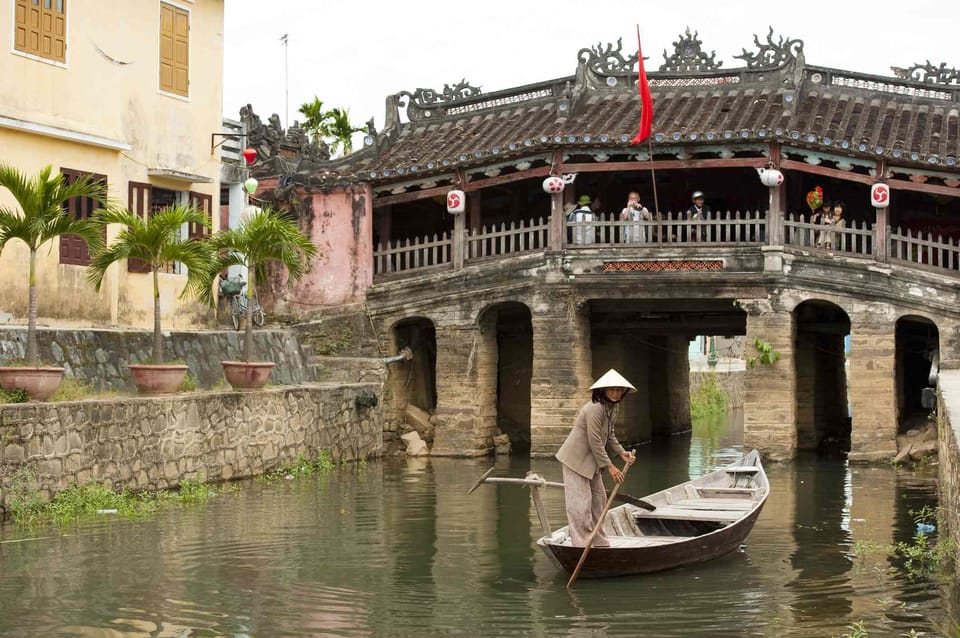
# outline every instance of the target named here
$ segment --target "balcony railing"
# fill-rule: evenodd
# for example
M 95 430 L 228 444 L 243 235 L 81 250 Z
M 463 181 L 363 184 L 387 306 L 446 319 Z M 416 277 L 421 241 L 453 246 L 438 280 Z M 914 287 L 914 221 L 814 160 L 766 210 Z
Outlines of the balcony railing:
M 492 226 L 397 241 L 378 246 L 374 252 L 374 276 L 379 279 L 438 270 L 453 270 L 476 262 L 553 250 L 574 252 L 588 249 L 629 250 L 635 255 L 662 248 L 709 246 L 757 246 L 774 243 L 810 252 L 863 258 L 881 262 L 904 263 L 923 268 L 954 274 L 960 269 L 960 240 L 910 230 L 894 229 L 855 221 L 840 227 L 807 222 L 799 215 L 789 215 L 770 224 L 765 211 L 716 212 L 707 219 L 691 220 L 681 214 L 665 213 L 657 219 L 638 221 L 621 221 L 617 215 L 599 215 L 589 221 L 558 221 L 555 227 L 553 218 L 515 221 Z

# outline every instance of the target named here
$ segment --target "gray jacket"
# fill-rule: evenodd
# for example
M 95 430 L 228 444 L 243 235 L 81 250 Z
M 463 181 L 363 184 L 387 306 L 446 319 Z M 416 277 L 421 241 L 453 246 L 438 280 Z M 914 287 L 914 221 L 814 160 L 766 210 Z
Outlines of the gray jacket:
M 572 430 L 556 455 L 557 459 L 576 473 L 588 479 L 592 478 L 596 472 L 611 464 L 610 455 L 618 455 L 625 451 L 616 438 L 614 424 L 619 405 L 605 407 L 603 403 L 590 403 L 583 406 L 579 412 Z

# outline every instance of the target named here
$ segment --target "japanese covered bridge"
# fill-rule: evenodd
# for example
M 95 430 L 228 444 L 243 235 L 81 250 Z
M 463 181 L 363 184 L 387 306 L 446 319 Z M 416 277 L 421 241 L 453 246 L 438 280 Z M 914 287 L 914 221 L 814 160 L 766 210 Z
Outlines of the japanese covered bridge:
M 241 113 L 258 158 L 251 171 L 260 178 L 259 198 L 292 206 L 323 254 L 310 273 L 277 301 L 296 311 L 352 308 L 368 316 L 384 356 L 411 349 L 413 357 L 390 368 L 388 409 L 398 423 L 409 404 L 432 414 L 434 454 L 488 454 L 501 431 L 533 455 L 552 455 L 567 432 L 594 376 L 615 366 L 642 391 L 629 395 L 620 428 L 622 442 L 682 431 L 690 426 L 688 340 L 697 335 L 745 335 L 749 357 L 756 344 L 780 353 L 779 361 L 746 369 L 744 442 L 775 458 L 826 444 L 847 445 L 854 460 L 893 456 L 896 436 L 917 413 L 927 414 L 920 397 L 935 384 L 938 367 L 960 366 L 957 290 L 960 261 L 960 73 L 946 67 L 912 66 L 886 78 L 806 64 L 802 41 L 774 37 L 772 32 L 741 54 L 742 68 L 724 69 L 688 30 L 649 78 L 655 113 L 650 144 L 630 145 L 639 121 L 636 56 L 624 55 L 620 45 L 582 49 L 574 76 L 486 94 L 466 83 L 389 95 L 384 130 L 369 128 L 362 150 L 333 161 L 297 127 L 264 126 L 248 107 Z M 845 225 L 832 227 L 832 243 L 819 241 L 805 195 L 819 185 L 828 200 L 844 202 Z M 619 214 L 632 190 L 653 214 L 640 233 Z M 594 216 L 590 222 L 569 222 L 566 213 L 583 194 L 591 197 Z M 695 220 L 684 215 L 694 190 L 703 191 L 712 213 Z M 783 185 L 768 187 L 758 178 L 758 169 L 780 171 Z M 448 213 L 448 192 L 462 191 L 465 213 Z M 562 191 L 545 193 L 544 180 L 554 175 L 564 182 Z

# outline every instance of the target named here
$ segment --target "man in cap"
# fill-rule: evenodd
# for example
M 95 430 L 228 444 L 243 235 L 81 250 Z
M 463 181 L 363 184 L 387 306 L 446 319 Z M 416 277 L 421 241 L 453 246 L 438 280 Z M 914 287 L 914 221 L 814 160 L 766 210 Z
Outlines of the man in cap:
M 604 468 L 617 483 L 622 483 L 624 476 L 622 471 L 613 465 L 609 455 L 618 455 L 627 465 L 636 461 L 633 452 L 626 451 L 618 441 L 615 434 L 615 425 L 619 404 L 627 393 L 637 389 L 615 370 L 611 369 L 591 386 L 592 398 L 579 411 L 573 428 L 556 455 L 562 465 L 566 510 L 571 540 L 574 546 L 585 546 L 590 534 L 600 521 L 606 505 L 606 494 L 601 473 Z M 609 546 L 609 542 L 601 528 L 594 538 L 593 547 Z
M 710 207 L 704 203 L 704 193 L 698 190 L 691 195 L 692 203 L 687 212 L 687 219 L 694 220 L 704 221 L 708 219 L 711 212 Z M 700 238 L 700 229 L 696 226 L 692 226 L 690 233 L 690 237 L 691 241 L 698 241 Z

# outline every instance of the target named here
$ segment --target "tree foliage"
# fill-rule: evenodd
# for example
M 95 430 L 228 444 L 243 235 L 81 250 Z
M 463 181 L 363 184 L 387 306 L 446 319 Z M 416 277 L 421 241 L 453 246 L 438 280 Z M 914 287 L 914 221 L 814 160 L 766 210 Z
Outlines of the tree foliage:
M 300 126 L 316 141 L 323 141 L 329 146 L 331 153 L 335 155 L 342 150 L 344 156 L 353 151 L 352 138 L 353 133 L 364 131 L 363 128 L 354 126 L 350 121 L 348 109 L 340 108 L 325 109 L 322 101 L 315 95 L 312 101 L 303 103 L 298 110 L 305 118 Z

